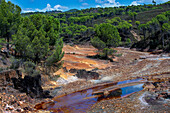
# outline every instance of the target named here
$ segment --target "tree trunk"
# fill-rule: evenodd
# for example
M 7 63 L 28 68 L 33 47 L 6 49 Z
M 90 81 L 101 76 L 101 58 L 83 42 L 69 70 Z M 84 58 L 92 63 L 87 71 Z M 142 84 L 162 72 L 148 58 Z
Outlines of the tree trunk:
M 162 44 L 164 50 L 164 32 L 162 38 Z
M 146 42 L 146 32 L 147 31 L 143 30 L 144 38 L 144 47 L 146 44 L 145 45 Z

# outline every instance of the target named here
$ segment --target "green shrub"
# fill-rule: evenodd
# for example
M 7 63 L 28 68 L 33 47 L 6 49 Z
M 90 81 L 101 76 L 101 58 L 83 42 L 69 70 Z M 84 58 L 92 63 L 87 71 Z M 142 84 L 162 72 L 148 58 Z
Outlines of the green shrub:
M 36 76 L 40 74 L 40 72 L 36 70 L 36 66 L 33 62 L 29 61 L 28 61 L 24 63 L 24 73 L 25 73 L 30 76 Z
M 114 52 L 114 50 L 109 48 L 104 48 L 103 51 L 103 56 L 106 57 L 109 55 L 112 55 Z
M 101 50 L 105 48 L 106 46 L 106 44 L 101 40 L 97 37 L 92 38 L 94 39 L 91 38 L 91 42 L 92 46 L 93 46 L 99 50 Z
M 137 28 L 140 24 L 140 21 L 136 21 L 135 23 L 137 26 Z
M 132 23 L 132 20 L 129 20 L 129 23 Z
M 0 49 L 3 47 L 2 44 L 6 43 L 5 39 L 1 38 L 3 39 L 0 39 Z
M 121 57 L 122 55 L 122 53 L 118 54 L 115 54 L 116 57 Z
M 131 43 L 132 43 L 130 39 L 128 37 L 125 43 L 125 46 L 130 47 Z
M 11 60 L 12 64 L 10 67 L 10 69 L 12 69 L 16 70 L 20 67 L 21 61 L 20 59 L 16 59 L 13 57 L 9 60 Z
M 2 68 L 0 68 L 0 72 L 1 72 L 5 69 Z

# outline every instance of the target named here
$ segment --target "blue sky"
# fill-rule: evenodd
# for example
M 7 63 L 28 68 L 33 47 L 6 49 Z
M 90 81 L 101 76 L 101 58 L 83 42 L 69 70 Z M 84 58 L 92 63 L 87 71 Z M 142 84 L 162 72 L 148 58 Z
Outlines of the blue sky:
M 132 5 L 147 4 L 152 3 L 152 0 L 6 0 L 18 5 L 22 8 L 22 12 L 30 12 L 41 11 L 45 12 L 46 11 L 57 10 L 66 11 L 70 9 L 76 8 L 77 9 L 83 9 L 93 7 L 112 7 L 124 5 Z M 154 0 L 158 3 L 163 3 L 168 1 L 170 0 Z

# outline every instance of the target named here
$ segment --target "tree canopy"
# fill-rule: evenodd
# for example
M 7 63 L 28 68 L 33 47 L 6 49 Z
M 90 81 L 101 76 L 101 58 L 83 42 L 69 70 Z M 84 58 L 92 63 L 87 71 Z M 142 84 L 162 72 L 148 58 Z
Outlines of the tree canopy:
M 116 47 L 120 44 L 121 38 L 119 35 L 119 33 L 116 27 L 108 23 L 103 23 L 101 24 L 96 26 L 95 30 L 96 34 L 97 37 L 105 43 L 107 47 Z
M 49 46 L 53 46 L 59 38 L 59 21 L 53 17 L 43 15 L 39 14 L 34 14 L 36 15 L 32 15 L 29 17 L 24 17 L 21 19 L 21 23 L 17 32 L 13 35 L 13 39 L 15 46 L 16 50 L 20 55 L 26 59 L 29 59 L 34 61 L 35 62 L 39 62 L 48 54 L 49 50 Z M 61 48 L 60 48 L 61 50 L 63 49 Z
M 12 34 L 15 34 L 20 23 L 21 13 L 20 15 L 21 11 L 21 8 L 19 6 L 15 5 L 9 1 L 7 2 L 4 0 L 2 0 L 0 6 L 0 27 L 1 25 L 0 29 L 0 33 L 1 37 L 6 38 L 7 42 L 9 43 L 9 42 L 11 38 Z
M 101 50 L 103 52 L 102 55 L 104 58 L 108 58 L 108 55 L 111 55 L 113 53 L 113 49 L 110 49 L 110 47 L 116 47 L 120 44 L 121 40 L 121 38 L 117 29 L 117 28 L 109 23 L 103 23 L 99 25 L 96 25 L 95 31 L 96 33 L 96 37 L 92 38 L 91 41 L 92 45 L 99 50 Z

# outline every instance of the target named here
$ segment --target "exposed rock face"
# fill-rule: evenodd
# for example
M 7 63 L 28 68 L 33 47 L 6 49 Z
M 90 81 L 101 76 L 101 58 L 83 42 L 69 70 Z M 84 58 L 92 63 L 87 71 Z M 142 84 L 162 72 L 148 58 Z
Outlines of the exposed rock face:
M 18 76 L 15 70 L 8 70 L 0 72 L 0 85 L 3 85 L 1 86 L 6 85 L 11 82 L 11 78 L 18 78 Z
M 93 79 L 98 79 L 99 78 L 99 74 L 95 72 L 87 71 L 83 69 L 84 70 L 78 70 L 76 75 L 79 79 L 80 78 L 88 80 Z
M 69 72 L 72 73 L 76 73 L 77 71 L 77 69 L 70 69 Z
M 13 85 L 15 89 L 17 89 L 22 92 L 24 92 L 31 96 L 33 98 L 37 98 L 35 97 L 42 98 L 50 98 L 49 92 L 44 92 L 41 86 L 41 75 L 38 75 L 34 77 L 30 76 L 25 76 L 23 80 L 22 77 L 21 79 L 22 75 L 20 70 L 8 70 L 0 72 L 0 86 L 5 86 L 5 87 L 9 85 L 9 84 Z
M 24 92 L 31 96 L 33 98 L 37 97 L 38 98 L 50 98 L 51 96 L 50 97 L 49 93 L 43 91 L 42 87 L 41 86 L 41 75 L 38 75 L 34 77 L 30 76 L 25 76 L 24 79 L 20 78 L 16 79 L 18 78 L 12 78 L 13 84 L 14 84 L 14 88 L 20 90 L 22 92 Z

